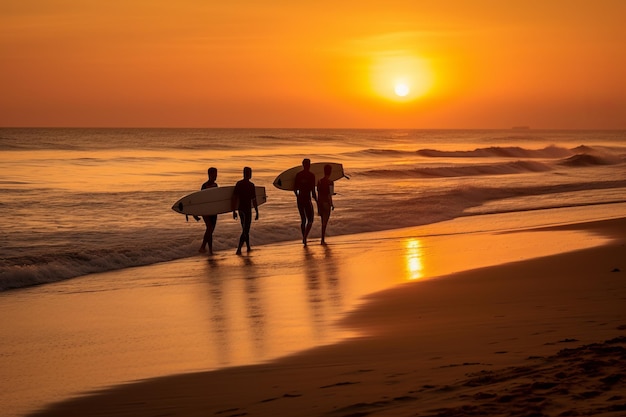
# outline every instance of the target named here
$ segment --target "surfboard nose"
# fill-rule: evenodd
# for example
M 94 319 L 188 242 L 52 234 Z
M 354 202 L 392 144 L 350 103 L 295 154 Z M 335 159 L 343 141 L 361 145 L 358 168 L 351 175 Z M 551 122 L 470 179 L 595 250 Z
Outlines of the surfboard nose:
M 171 207 L 172 209 L 173 210 L 179 213 L 182 213 L 184 206 L 182 202 L 177 202 Z

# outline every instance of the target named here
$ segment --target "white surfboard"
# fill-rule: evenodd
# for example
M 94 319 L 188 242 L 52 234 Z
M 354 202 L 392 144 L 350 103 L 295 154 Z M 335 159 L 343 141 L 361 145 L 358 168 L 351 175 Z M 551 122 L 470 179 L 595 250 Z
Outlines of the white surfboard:
M 231 212 L 231 201 L 235 186 L 226 186 L 222 187 L 214 187 L 192 193 L 181 198 L 172 206 L 172 210 L 182 214 L 200 216 L 214 215 Z M 257 205 L 264 204 L 267 200 L 265 187 L 259 186 L 255 186 L 256 193 Z
M 315 175 L 316 181 L 324 177 L 324 165 L 331 165 L 332 169 L 330 177 L 330 181 L 335 181 L 345 177 L 347 178 L 344 173 L 342 164 L 338 163 L 319 162 L 317 163 L 312 163 L 311 166 L 310 171 Z M 295 178 L 297 173 L 303 170 L 302 165 L 288 169 L 277 176 L 273 183 L 274 186 L 279 189 L 293 191 L 294 189 Z

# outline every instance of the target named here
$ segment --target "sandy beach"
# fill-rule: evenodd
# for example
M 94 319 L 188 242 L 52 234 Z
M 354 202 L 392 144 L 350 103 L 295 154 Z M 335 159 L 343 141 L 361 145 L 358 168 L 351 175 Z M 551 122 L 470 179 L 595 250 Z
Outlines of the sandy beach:
M 142 281 L 118 283 L 116 288 L 104 291 L 92 288 L 93 298 L 79 306 L 63 301 L 71 315 L 82 309 L 85 327 L 104 334 L 108 342 L 86 348 L 70 341 L 48 342 L 48 349 L 74 359 L 58 362 L 54 355 L 34 362 L 31 368 L 6 365 L 11 354 L 4 352 L 5 383 L 14 396 L 5 393 L 3 399 L 15 402 L 31 395 L 40 410 L 30 416 L 423 416 L 518 415 L 529 416 L 624 415 L 626 411 L 626 256 L 626 218 L 534 228 L 513 228 L 509 217 L 506 229 L 498 230 L 496 215 L 489 231 L 481 231 L 476 219 L 462 219 L 426 229 L 407 229 L 331 239 L 329 247 L 294 248 L 291 244 L 264 247 L 241 258 L 222 253 L 208 263 L 200 257 L 174 265 L 166 264 L 150 286 Z M 248 312 L 249 329 L 259 330 L 251 345 L 233 340 L 220 352 L 193 351 L 198 338 L 237 338 L 234 332 L 199 330 L 215 321 L 189 323 L 186 314 L 155 316 L 155 311 L 166 307 L 181 312 L 190 301 L 188 291 L 208 284 L 206 274 L 199 283 L 192 275 L 217 267 L 249 276 L 233 277 L 234 281 L 276 283 L 249 289 Z M 309 301 L 272 299 L 268 293 L 294 298 L 277 290 L 288 282 L 306 283 L 308 291 L 299 295 Z M 26 370 L 39 378 L 34 386 L 14 389 Z M 223 359 L 211 371 L 192 371 L 212 368 L 196 358 L 209 354 Z M 75 390 L 95 383 L 112 386 L 77 397 Z M 155 309 L 128 317 L 129 306 L 143 303 Z M 55 404 L 39 404 L 45 383 L 58 389 L 47 388 Z M 122 383 L 134 379 L 132 371 L 163 376 Z M 236 367 L 238 354 L 247 363 L 257 355 L 260 363 Z M 121 349 L 129 339 L 147 339 L 132 341 L 139 352 Z M 296 249 L 300 258 L 278 261 Z M 127 370 L 106 378 L 97 379 L 116 368 Z M 215 317 L 214 306 L 206 306 L 205 316 Z M 21 301 L 35 302 L 27 289 Z M 167 280 L 189 280 L 177 287 Z M 12 409 L 18 415 L 23 414 L 23 404 Z M 467 227 L 467 233 L 453 234 L 460 227 Z M 146 336 L 149 329 L 163 339 Z M 300 351 L 307 343 L 317 347 Z M 161 299 L 164 287 L 170 295 Z M 113 285 L 101 280 L 99 286 Z M 73 283 L 79 289 L 87 284 Z

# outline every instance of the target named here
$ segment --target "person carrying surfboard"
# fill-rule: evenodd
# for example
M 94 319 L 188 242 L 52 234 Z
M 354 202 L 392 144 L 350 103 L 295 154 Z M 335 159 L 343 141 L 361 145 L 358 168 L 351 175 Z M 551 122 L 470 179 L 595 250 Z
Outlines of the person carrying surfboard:
M 206 228 L 201 247 L 198 252 L 205 253 L 207 245 L 209 250 L 209 255 L 213 255 L 213 232 L 214 232 L 217 220 L 217 215 L 211 215 L 209 216 L 203 215 L 202 218 L 205 222 Z M 210 188 L 218 187 L 217 183 L 215 182 L 217 177 L 217 169 L 214 167 L 210 167 L 207 172 L 208 174 L 208 180 L 202 184 L 201 189 L 202 190 Z
M 255 185 L 250 180 L 252 176 L 252 169 L 249 167 L 244 167 L 243 172 L 244 178 L 236 183 L 231 202 L 233 215 L 233 219 L 237 220 L 237 212 L 238 212 L 242 228 L 242 232 L 236 253 L 237 255 L 241 255 L 241 250 L 245 242 L 249 253 L 251 250 L 249 236 L 252 218 L 252 206 L 256 212 L 255 220 L 258 220 L 259 216 L 258 205 L 257 205 Z
M 297 198 L 297 205 L 301 220 L 302 243 L 305 247 L 307 244 L 307 239 L 314 220 L 314 212 L 311 197 L 317 202 L 317 197 L 315 189 L 316 184 L 315 180 L 315 176 L 310 170 L 311 163 L 310 159 L 306 158 L 302 161 L 303 170 L 298 173 L 295 178 L 294 192 Z
M 332 199 L 333 189 L 333 181 L 329 179 L 332 172 L 332 167 L 329 163 L 324 166 L 324 177 L 319 180 L 317 184 L 317 197 L 318 213 L 321 218 L 322 223 L 321 232 L 321 244 L 325 245 L 326 230 L 331 212 L 334 208 Z

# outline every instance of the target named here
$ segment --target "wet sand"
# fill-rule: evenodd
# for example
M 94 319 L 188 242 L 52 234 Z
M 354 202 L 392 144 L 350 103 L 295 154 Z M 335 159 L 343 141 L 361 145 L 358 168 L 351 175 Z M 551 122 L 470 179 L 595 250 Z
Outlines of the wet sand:
M 114 385 L 91 394 L 72 398 L 44 407 L 36 416 L 149 416 L 160 415 L 185 416 L 334 416 L 581 415 L 618 415 L 626 410 L 626 337 L 626 218 L 529 230 L 518 228 L 470 228 L 461 234 L 452 232 L 473 221 L 462 219 L 449 225 L 333 238 L 327 249 L 316 244 L 306 249 L 289 244 L 264 247 L 241 258 L 224 253 L 209 261 L 199 258 L 153 267 L 126 271 L 142 279 L 119 281 L 119 274 L 86 283 L 78 280 L 44 290 L 55 294 L 37 297 L 55 304 L 61 297 L 74 326 L 81 321 L 74 309 L 98 312 L 84 315 L 82 331 L 105 335 L 100 342 L 78 347 L 62 337 L 48 347 L 58 355 L 30 365 L 28 372 L 48 375 L 22 393 L 37 393 L 47 384 L 63 385 L 69 379 L 84 378 L 82 382 L 52 391 L 47 398 L 64 399 L 93 386 Z M 11 366 L 8 373 L 19 380 L 26 367 Z M 38 309 L 31 292 L 24 291 L 22 301 Z M 9 334 L 19 350 L 22 328 Z M 242 302 L 228 301 L 233 293 L 247 298 Z M 41 336 L 42 347 L 54 336 Z M 215 270 L 234 274 L 214 276 Z M 71 359 L 59 362 L 60 352 Z M 238 293 L 228 285 L 242 286 Z M 134 349 L 119 349 L 131 343 Z M 38 330 L 49 328 L 45 321 Z

